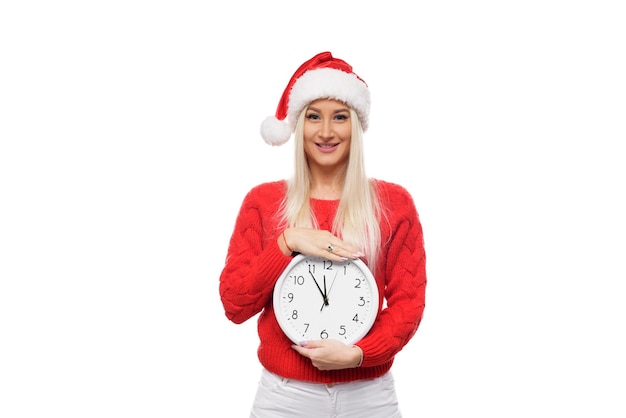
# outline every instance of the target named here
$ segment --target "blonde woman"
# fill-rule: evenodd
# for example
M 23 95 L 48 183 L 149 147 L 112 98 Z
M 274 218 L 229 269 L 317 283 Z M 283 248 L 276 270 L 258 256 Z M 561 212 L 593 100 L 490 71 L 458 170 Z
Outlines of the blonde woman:
M 275 115 L 266 119 L 261 126 L 261 135 L 269 145 L 284 145 L 293 135 L 295 143 L 294 173 L 290 179 L 261 184 L 251 189 L 244 199 L 234 227 L 224 268 L 220 277 L 220 293 L 227 318 L 235 323 L 242 323 L 258 314 L 259 357 L 262 373 L 250 416 L 268 418 L 322 417 L 393 418 L 401 415 L 391 370 L 395 355 L 402 350 L 418 329 L 425 307 L 426 263 L 421 223 L 411 195 L 400 185 L 367 177 L 364 163 L 363 135 L 369 124 L 370 97 L 368 85 L 345 62 L 324 51 L 302 64 L 293 75 L 282 95 Z M 355 344 L 349 345 L 334 339 L 318 339 L 293 343 L 282 331 L 273 312 L 272 297 L 274 285 L 295 254 L 316 256 L 338 262 L 360 258 L 374 274 L 380 298 L 377 316 L 369 332 Z

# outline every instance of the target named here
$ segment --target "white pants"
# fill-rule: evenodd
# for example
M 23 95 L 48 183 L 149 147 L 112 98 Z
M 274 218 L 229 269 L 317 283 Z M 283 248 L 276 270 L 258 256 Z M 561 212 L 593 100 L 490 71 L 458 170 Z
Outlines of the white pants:
M 393 377 L 390 372 L 378 378 L 367 380 L 330 385 L 300 381 L 283 378 L 263 369 L 252 408 L 250 418 L 401 418 Z

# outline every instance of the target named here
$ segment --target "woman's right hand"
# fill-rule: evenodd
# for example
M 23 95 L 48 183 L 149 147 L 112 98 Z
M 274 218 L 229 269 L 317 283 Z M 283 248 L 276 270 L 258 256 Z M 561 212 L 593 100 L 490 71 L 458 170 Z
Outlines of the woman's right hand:
M 328 231 L 309 228 L 287 228 L 277 239 L 278 246 L 285 255 L 290 255 L 295 252 L 307 255 L 323 257 L 330 260 L 341 261 L 363 257 L 362 253 L 351 245 L 343 241 Z

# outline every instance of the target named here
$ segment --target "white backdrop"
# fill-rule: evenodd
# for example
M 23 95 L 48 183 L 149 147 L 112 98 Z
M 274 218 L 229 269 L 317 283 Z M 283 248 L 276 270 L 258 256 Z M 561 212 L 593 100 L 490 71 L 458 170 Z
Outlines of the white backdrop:
M 246 417 L 260 376 L 255 319 L 239 326 L 226 321 L 218 294 L 219 275 L 238 208 L 247 190 L 259 182 L 283 178 L 291 172 L 291 147 L 273 148 L 264 144 L 258 132 L 262 119 L 272 114 L 289 77 L 303 61 L 326 49 L 349 62 L 371 87 L 373 102 L 365 152 L 370 175 L 402 184 L 413 194 L 424 228 L 428 259 L 427 308 L 418 334 L 398 356 L 394 368 L 401 405 L 406 417 L 624 417 L 626 385 L 623 288 L 625 243 L 624 154 L 626 102 L 625 15 L 616 1 L 453 1 L 419 2 L 316 1 L 217 2 L 128 0 L 100 2 L 3 2 L 0 8 L 0 417 Z

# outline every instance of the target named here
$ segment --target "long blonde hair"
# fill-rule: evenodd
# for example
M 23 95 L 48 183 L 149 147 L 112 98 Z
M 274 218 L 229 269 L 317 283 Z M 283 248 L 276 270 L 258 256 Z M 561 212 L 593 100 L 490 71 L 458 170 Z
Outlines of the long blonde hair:
M 364 253 L 370 269 L 374 272 L 381 242 L 379 221 L 381 214 L 381 210 L 375 187 L 375 182 L 367 177 L 365 170 L 363 148 L 363 133 L 357 113 L 350 108 L 352 131 L 349 161 L 345 173 L 344 186 L 334 221 L 332 232 L 343 240 L 357 247 Z M 304 149 L 303 129 L 306 111 L 306 107 L 300 114 L 297 121 L 294 135 L 295 145 L 295 164 L 293 176 L 287 181 L 287 191 L 280 215 L 284 224 L 290 227 L 298 227 L 319 228 L 318 223 L 310 206 L 311 176 Z

